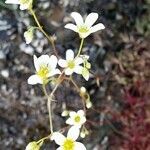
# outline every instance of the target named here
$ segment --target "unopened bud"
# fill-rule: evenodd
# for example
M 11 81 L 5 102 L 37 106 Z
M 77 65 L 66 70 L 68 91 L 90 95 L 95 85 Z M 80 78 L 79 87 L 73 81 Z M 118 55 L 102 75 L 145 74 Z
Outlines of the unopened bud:
M 80 89 L 80 93 L 83 94 L 87 93 L 86 92 L 86 88 L 82 86 Z
M 25 33 L 24 31 L 24 36 L 26 43 L 26 44 L 30 44 L 32 42 L 33 38 L 33 30 L 34 30 L 32 26 L 31 28 L 29 28 Z
M 89 69 L 91 68 L 91 64 L 88 62 L 86 62 L 86 68 Z
M 69 111 L 65 110 L 61 113 L 62 118 L 63 117 L 65 117 L 69 115 Z
M 86 107 L 89 108 L 93 107 L 92 106 L 92 105 L 91 101 L 87 101 L 86 103 Z
M 86 134 L 83 132 L 81 132 L 80 135 L 81 138 L 85 138 Z
M 25 150 L 40 150 L 40 145 L 36 144 L 38 143 L 34 141 L 32 142 L 31 142 L 27 145 Z

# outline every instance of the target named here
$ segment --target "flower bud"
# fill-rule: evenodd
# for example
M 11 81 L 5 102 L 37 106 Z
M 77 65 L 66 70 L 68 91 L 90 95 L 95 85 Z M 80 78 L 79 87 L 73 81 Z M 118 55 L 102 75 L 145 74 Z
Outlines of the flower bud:
M 87 81 L 89 80 L 89 70 L 87 68 L 83 68 L 82 70 L 82 74 L 83 78 Z
M 36 144 L 38 143 L 34 141 L 32 142 L 31 142 L 27 145 L 25 150 L 40 150 L 40 145 Z
M 81 138 L 85 138 L 86 134 L 83 132 L 81 132 L 80 135 Z
M 20 5 L 20 9 L 23 10 L 27 9 L 31 9 L 32 7 L 33 0 L 19 0 Z
M 80 89 L 80 93 L 83 94 L 87 93 L 86 92 L 86 88 L 82 86 Z
M 92 105 L 91 101 L 86 101 L 86 106 L 87 108 L 91 108 L 92 106 Z
M 83 138 L 85 138 L 88 134 L 89 136 L 89 132 L 85 127 L 83 128 L 82 129 L 80 133 L 80 137 Z
M 63 117 L 65 117 L 69 115 L 69 111 L 65 110 L 61 113 L 62 118 Z
M 86 62 L 86 68 L 89 69 L 91 68 L 91 64 L 88 62 Z
M 32 26 L 31 28 L 29 28 L 25 33 L 24 31 L 24 36 L 26 43 L 26 44 L 30 44 L 32 42 L 33 38 L 33 30 L 34 30 Z

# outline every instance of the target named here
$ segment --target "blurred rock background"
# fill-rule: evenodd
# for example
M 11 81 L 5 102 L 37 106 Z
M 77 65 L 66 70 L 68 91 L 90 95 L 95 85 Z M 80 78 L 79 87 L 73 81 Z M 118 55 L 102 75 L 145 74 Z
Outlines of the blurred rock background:
M 88 150 L 150 150 L 150 101 L 150 32 L 150 0 L 56 0 L 38 0 L 34 2 L 34 9 L 44 29 L 48 33 L 56 36 L 56 47 L 60 56 L 64 57 L 66 50 L 70 48 L 77 51 L 80 42 L 77 34 L 69 30 L 64 29 L 64 25 L 73 20 L 69 17 L 71 12 L 76 11 L 86 16 L 89 12 L 97 12 L 99 16 L 98 22 L 102 22 L 106 27 L 106 29 L 91 35 L 85 40 L 83 52 L 90 55 L 90 61 L 92 65 L 90 82 L 85 82 L 83 78 L 75 76 L 78 86 L 85 86 L 90 94 L 93 107 L 87 111 L 87 116 L 88 120 L 86 126 L 90 133 L 85 139 L 80 139 L 86 146 Z M 0 5 L 0 150 L 24 150 L 28 142 L 39 139 L 49 134 L 49 126 L 47 109 L 46 104 L 46 99 L 44 96 L 40 85 L 33 86 L 27 85 L 27 79 L 34 71 L 33 61 L 32 57 L 34 53 L 38 56 L 42 54 L 52 54 L 52 50 L 46 38 L 38 31 L 36 31 L 34 40 L 30 45 L 26 45 L 24 39 L 23 34 L 29 25 L 35 25 L 33 18 L 27 11 L 20 11 L 16 5 L 5 5 L 4 0 L 0 0 Z M 59 88 L 55 94 L 57 102 L 53 104 L 54 120 L 55 128 L 58 129 L 65 126 L 65 118 L 61 118 L 62 106 L 65 103 L 68 110 L 76 110 L 82 108 L 80 98 L 75 90 L 70 83 L 64 82 Z M 47 150 L 49 149 L 54 150 L 57 148 L 55 144 L 48 141 L 43 145 L 42 149 Z

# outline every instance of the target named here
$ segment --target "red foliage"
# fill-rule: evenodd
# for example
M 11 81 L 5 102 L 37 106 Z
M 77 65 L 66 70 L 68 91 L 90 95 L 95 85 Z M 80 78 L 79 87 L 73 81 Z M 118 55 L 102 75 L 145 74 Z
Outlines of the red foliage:
M 127 90 L 125 90 L 125 108 L 122 110 L 120 120 L 123 126 L 122 131 L 126 138 L 122 140 L 121 141 L 121 149 L 124 150 L 150 150 L 150 103 L 148 98 L 143 93 L 141 86 L 144 86 L 141 84 L 137 83 L 135 86 Z

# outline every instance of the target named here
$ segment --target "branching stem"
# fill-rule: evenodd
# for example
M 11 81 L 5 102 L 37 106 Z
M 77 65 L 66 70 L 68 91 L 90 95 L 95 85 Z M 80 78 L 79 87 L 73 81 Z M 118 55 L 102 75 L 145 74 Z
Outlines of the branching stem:
M 50 95 L 48 95 L 45 84 L 43 84 L 43 89 L 44 93 L 47 98 L 47 105 L 49 116 L 50 127 L 51 135 L 53 133 L 53 129 L 52 114 L 52 110 L 51 106 L 53 106 L 51 104 L 53 97 L 54 94 L 60 84 L 63 80 L 63 77 L 61 80 L 61 78 L 63 74 L 63 71 L 62 74 L 58 77 L 57 81 L 58 79 L 58 82 L 52 91 Z
M 50 43 L 51 43 L 52 47 L 53 50 L 55 55 L 58 57 L 58 56 L 55 46 L 53 37 L 49 36 L 43 29 L 39 22 L 35 13 L 33 10 L 34 9 L 29 9 L 30 12 L 34 18 L 35 21 L 38 26 L 40 31 L 45 35 Z

